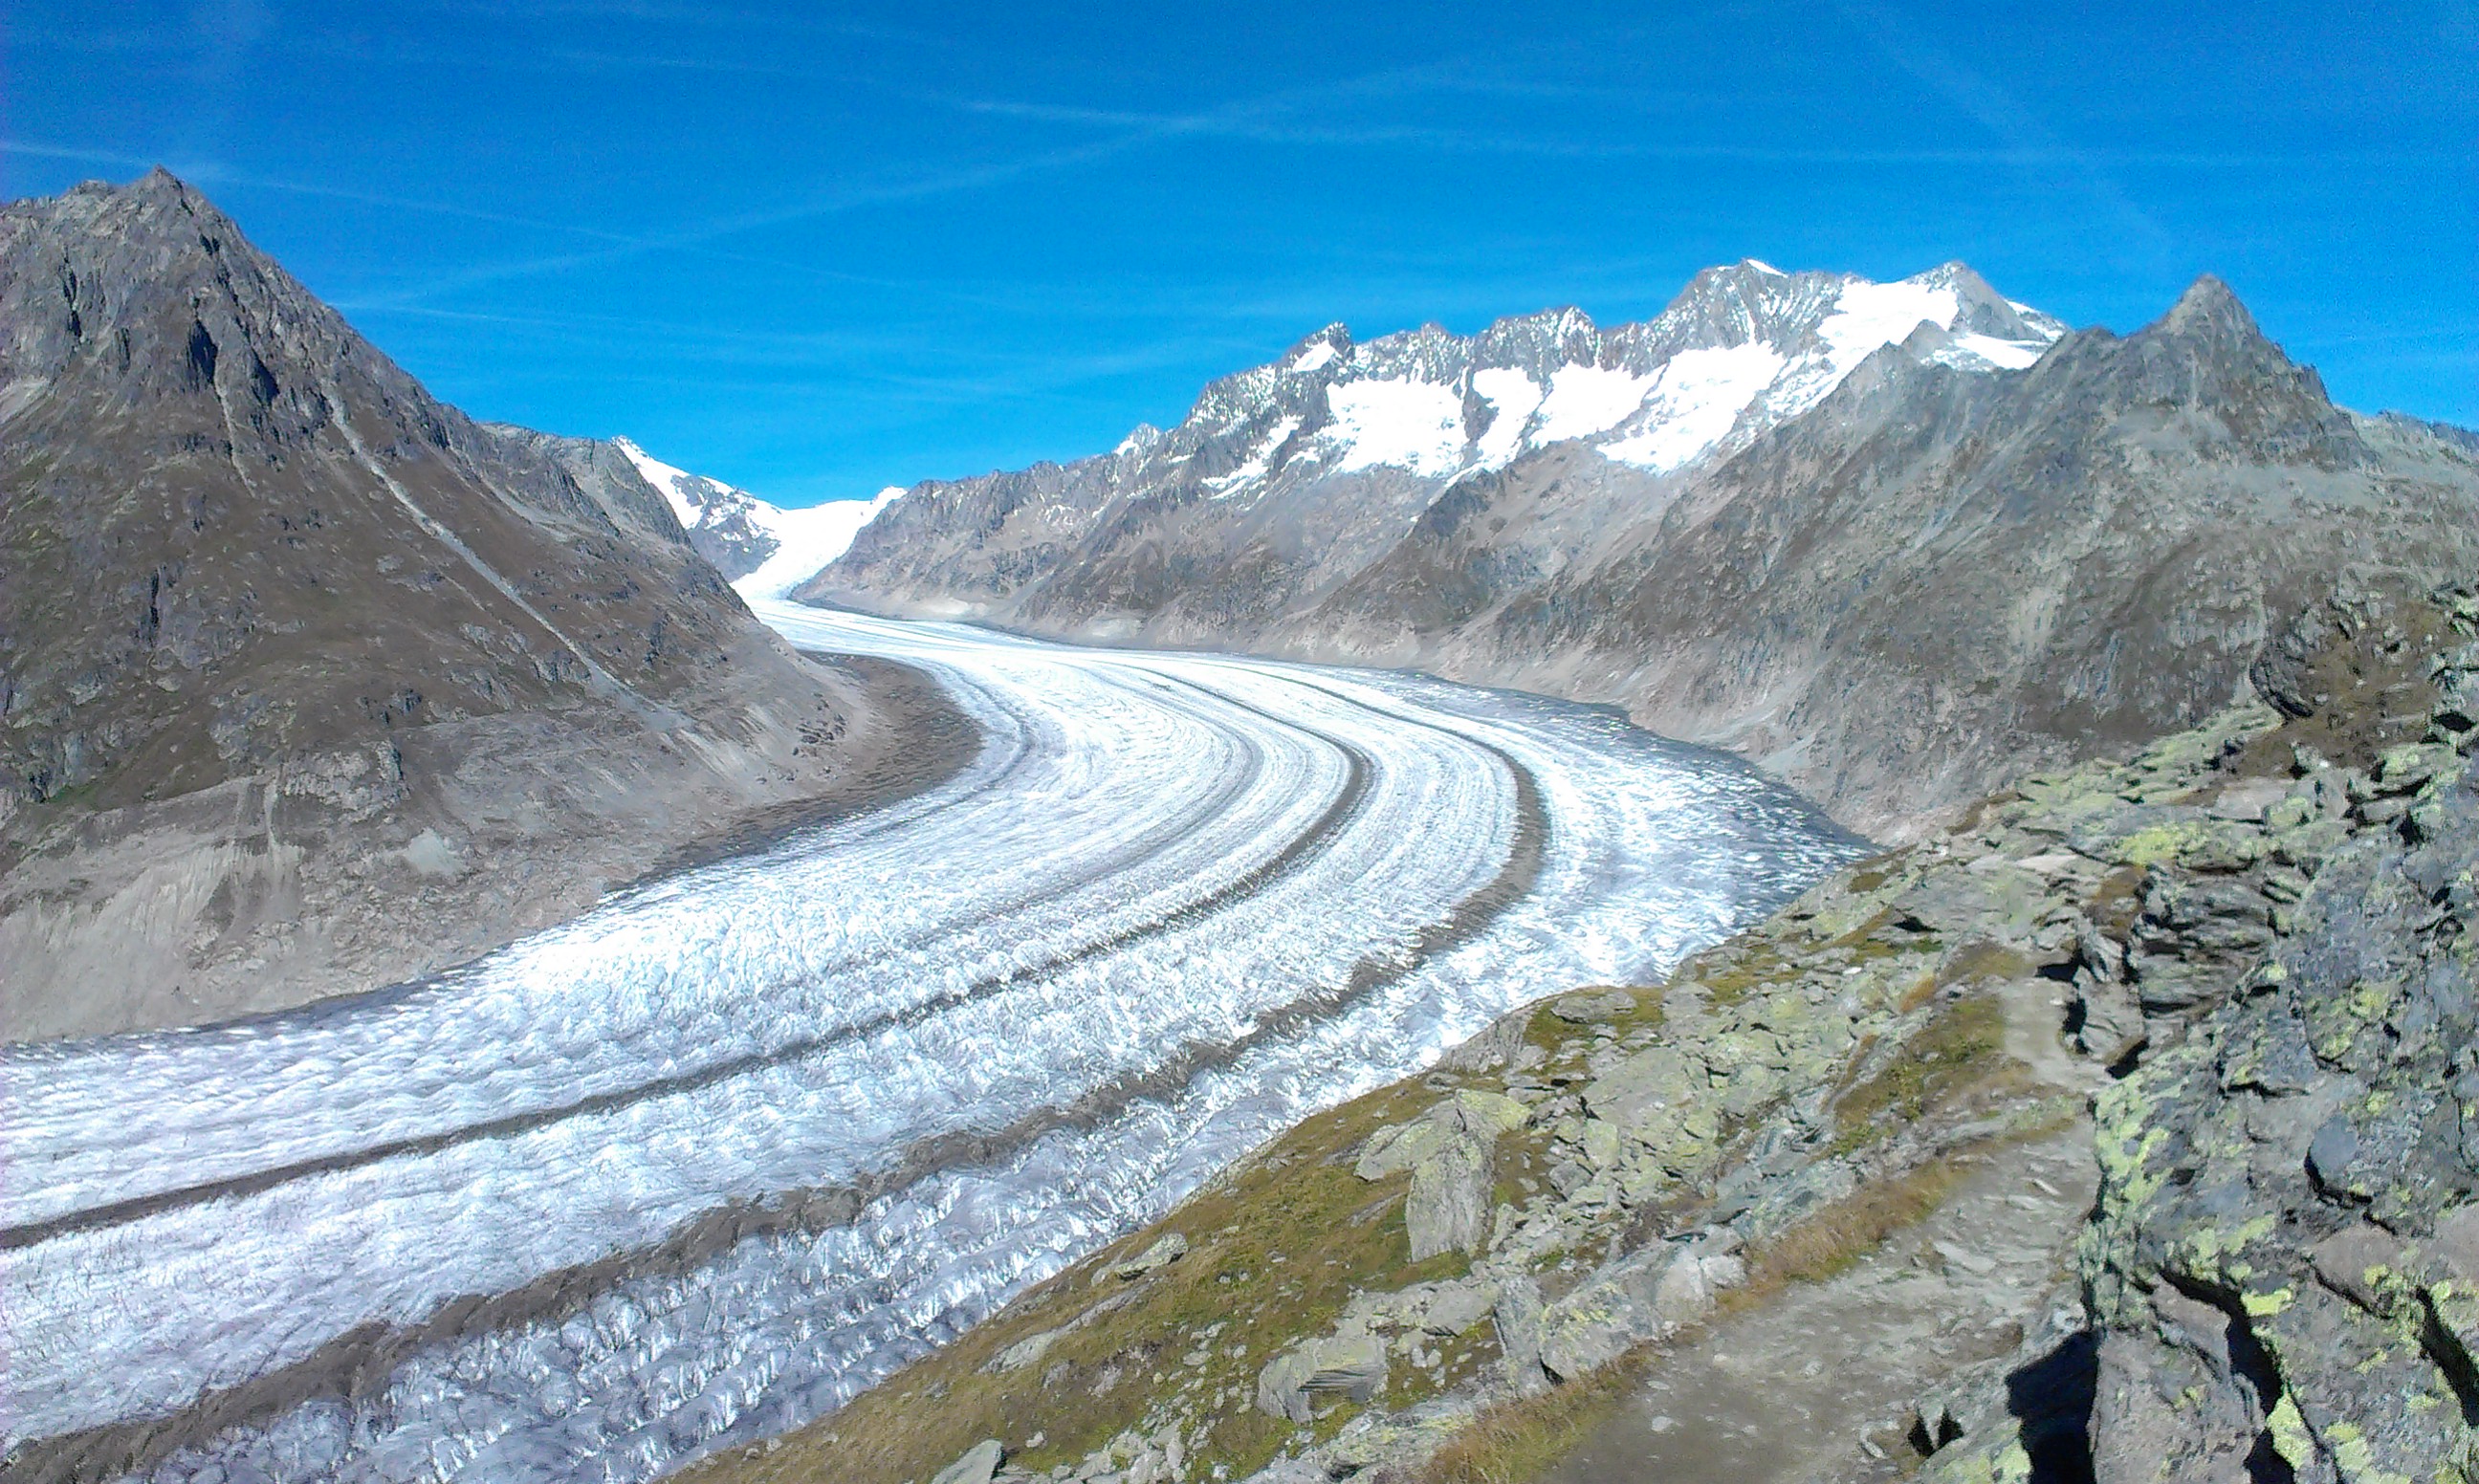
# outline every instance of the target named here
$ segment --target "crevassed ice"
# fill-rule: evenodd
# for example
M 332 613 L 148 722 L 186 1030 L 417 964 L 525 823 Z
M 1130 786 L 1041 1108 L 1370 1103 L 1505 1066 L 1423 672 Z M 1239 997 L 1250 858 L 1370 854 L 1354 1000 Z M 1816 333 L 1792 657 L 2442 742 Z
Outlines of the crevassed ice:
M 1575 984 L 1653 974 L 1853 853 L 1815 814 L 1738 764 L 1654 740 L 1601 711 L 1405 677 L 1188 655 L 1092 652 L 760 603 L 768 622 L 807 647 L 897 657 L 939 675 L 992 740 L 962 777 L 919 798 L 625 895 L 438 986 L 234 1028 L 0 1053 L 11 1109 L 0 1220 L 13 1225 L 297 1163 L 304 1170 L 268 1187 L 0 1251 L 0 1445 L 180 1411 L 203 1394 L 308 1357 L 353 1325 L 412 1323 L 448 1301 L 652 1249 L 701 1213 L 852 1179 L 942 1135 L 1000 1130 L 1131 1078 L 1156 1082 L 984 1163 L 942 1166 L 864 1205 L 849 1224 L 765 1233 L 621 1276 L 568 1310 L 424 1348 L 367 1393 L 245 1422 L 166 1461 L 154 1476 L 530 1481 L 650 1479 L 706 1450 L 816 1417 L 1107 1239 L 1167 1208 L 1223 1163 L 1316 1109 L 1416 1067 L 1514 1003 Z M 1549 827 L 1531 889 L 1454 947 L 1418 959 L 1410 942 L 1506 868 L 1519 822 L 1517 780 L 1501 754 L 1532 778 Z M 336 1157 L 478 1128 L 498 1132 L 337 1166 Z M 1394 967 L 1349 1001 L 1319 1000 L 1371 961 Z
M 1462 398 L 1453 387 L 1425 382 L 1386 378 L 1341 382 L 1326 389 L 1333 421 L 1324 433 L 1342 451 L 1337 467 L 1344 472 L 1392 464 L 1431 478 L 1452 474 L 1462 466 L 1465 445 Z

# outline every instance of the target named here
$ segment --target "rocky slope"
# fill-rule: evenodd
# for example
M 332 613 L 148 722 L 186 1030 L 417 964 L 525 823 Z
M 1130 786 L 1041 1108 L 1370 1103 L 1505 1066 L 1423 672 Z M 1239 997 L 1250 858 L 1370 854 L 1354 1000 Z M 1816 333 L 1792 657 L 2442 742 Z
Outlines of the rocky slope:
M 0 208 L 0 1036 L 28 1039 L 208 1019 L 393 981 L 458 960 L 575 908 L 749 810 L 887 784 L 892 718 L 859 681 L 791 656 L 691 549 L 671 510 L 615 447 L 479 424 L 431 397 L 181 182 L 160 171 L 125 188 L 97 185 Z
M 1358 345 L 1331 326 L 1273 364 L 1213 384 L 1176 429 L 1140 428 L 1109 456 L 913 488 L 796 597 L 879 611 L 963 618 L 1054 635 L 1393 664 L 1624 706 L 1647 728 L 1750 755 L 1866 833 L 1904 839 L 2025 764 L 2062 764 L 2192 724 L 2237 693 L 2260 643 L 2345 560 L 2376 551 L 2417 576 L 2458 570 L 2479 538 L 2479 453 L 2452 430 L 2336 409 L 2313 371 L 2288 361 L 2217 281 L 2202 280 L 2160 321 L 2131 336 L 2077 331 L 2005 299 L 1957 264 L 1894 285 L 1744 264 L 1706 271 L 1653 321 L 1603 331 L 1572 310 L 1503 321 L 1470 339 L 1431 327 Z
M 888 488 L 871 500 L 833 500 L 806 508 L 784 509 L 741 490 L 659 461 L 626 438 L 612 443 L 647 482 L 665 497 L 694 549 L 749 599 L 779 599 L 846 551 L 856 534 L 903 493 Z
M 2255 671 L 2263 694 L 2115 762 L 2024 778 L 1921 842 L 1842 871 L 1770 921 L 1689 962 L 1665 985 L 1583 990 L 1517 1013 L 1418 1076 L 1301 1125 L 1178 1210 L 1033 1292 L 939 1353 L 804 1433 L 708 1461 L 698 1480 L 1169 1481 L 1374 1479 L 1610 1484 L 1641 1477 L 1764 1481 L 2469 1480 L 2474 1474 L 2473 1309 L 2472 963 L 2464 926 L 2479 836 L 2479 602 L 2465 589 L 2428 604 L 2351 588 L 2289 625 Z

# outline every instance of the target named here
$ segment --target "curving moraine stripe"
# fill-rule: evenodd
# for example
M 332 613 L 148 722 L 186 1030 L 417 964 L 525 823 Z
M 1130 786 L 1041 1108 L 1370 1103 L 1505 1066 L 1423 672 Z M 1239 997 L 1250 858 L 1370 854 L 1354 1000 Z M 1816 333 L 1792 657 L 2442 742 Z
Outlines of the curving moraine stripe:
M 1365 751 L 1336 741 L 1349 760 L 1345 785 L 1322 814 L 1277 854 L 1223 886 L 1149 922 L 1093 939 L 1073 950 L 838 1027 L 831 1032 L 620 1089 L 438 1132 L 396 1139 L 82 1210 L 47 1219 L 0 1229 L 0 1251 L 28 1247 L 73 1233 L 89 1232 L 212 1201 L 254 1196 L 297 1180 L 438 1153 L 462 1143 L 511 1138 L 573 1119 L 610 1113 L 655 1099 L 684 1095 L 751 1073 L 801 1062 L 853 1042 L 923 1023 L 935 1015 L 1043 979 L 1069 967 L 1194 923 L 1255 894 L 1321 853 L 1361 806 L 1371 763 Z M 1236 781 L 1219 792 L 1220 804 L 1238 789 Z M 1149 859 L 1159 849 L 1121 858 Z

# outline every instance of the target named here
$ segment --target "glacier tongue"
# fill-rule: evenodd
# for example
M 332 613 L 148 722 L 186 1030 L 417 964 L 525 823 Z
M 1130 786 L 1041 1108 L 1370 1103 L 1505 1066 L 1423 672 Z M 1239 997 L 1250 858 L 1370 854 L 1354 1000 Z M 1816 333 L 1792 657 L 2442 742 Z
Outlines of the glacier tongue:
M 1418 1067 L 1516 1003 L 1575 985 L 1653 975 L 1855 852 L 1805 806 L 1734 761 L 1659 741 L 1598 710 L 1388 674 L 1187 655 L 1094 652 L 761 602 L 760 614 L 802 647 L 897 658 L 939 677 L 988 740 L 965 774 L 931 793 L 638 889 L 438 982 L 228 1027 L 0 1052 L 13 1110 L 0 1227 L 0 1450 L 71 1437 L 96 1477 L 135 1455 L 149 1478 L 648 1480 L 703 1452 L 820 1415 L 1103 1241 L 1167 1208 L 1219 1165 L 1314 1111 Z
M 625 436 L 613 441 L 645 479 L 664 496 L 694 544 L 748 601 L 779 599 L 847 550 L 859 531 L 906 492 L 898 486 L 881 491 L 872 500 L 837 499 L 806 507 L 781 508 L 744 491 L 655 459 Z

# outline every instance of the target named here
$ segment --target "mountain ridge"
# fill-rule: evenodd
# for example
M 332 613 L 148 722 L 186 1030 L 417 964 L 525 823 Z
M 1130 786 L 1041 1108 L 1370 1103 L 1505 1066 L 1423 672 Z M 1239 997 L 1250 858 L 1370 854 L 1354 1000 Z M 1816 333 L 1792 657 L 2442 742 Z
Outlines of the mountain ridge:
M 2450 436 L 2334 407 L 2313 370 L 2292 364 L 2219 280 L 2201 277 L 2160 320 L 2128 335 L 2066 328 L 1952 264 L 1890 284 L 1740 263 L 1700 272 L 1654 320 L 1603 332 L 1574 310 L 1514 318 L 1460 339 L 1430 327 L 1361 344 L 1328 325 L 1273 362 L 1211 382 L 1176 428 L 1137 432 L 1108 455 L 914 487 L 795 598 L 894 614 L 959 618 L 1078 641 L 1237 649 L 1309 659 L 1398 666 L 1625 706 L 1640 725 L 1751 755 L 1866 832 L 1901 839 L 2001 781 L 1990 759 L 2025 750 L 2045 765 L 2109 751 L 2191 722 L 2236 690 L 2256 647 L 2347 562 L 2441 571 L 2470 547 L 2479 461 Z M 2328 517 L 2377 507 L 2371 542 L 2342 540 Z

